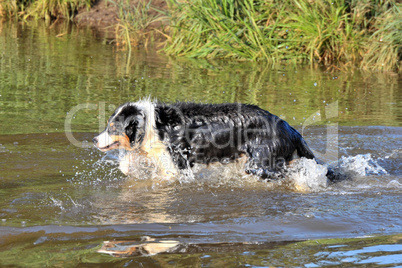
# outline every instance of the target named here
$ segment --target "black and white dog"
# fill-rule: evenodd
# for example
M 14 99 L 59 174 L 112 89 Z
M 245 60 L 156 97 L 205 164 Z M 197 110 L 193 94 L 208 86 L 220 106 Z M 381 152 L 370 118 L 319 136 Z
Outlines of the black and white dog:
M 314 159 L 313 154 L 300 134 L 286 122 L 278 117 L 256 106 L 236 103 L 214 104 L 202 104 L 182 102 L 178 102 L 171 104 L 158 103 L 147 100 L 126 103 L 117 108 L 108 121 L 106 129 L 93 139 L 95 146 L 102 151 L 120 148 L 152 158 L 157 164 L 162 176 L 171 177 L 177 175 L 179 170 L 191 167 L 196 163 L 202 163 L 207 164 L 215 162 L 228 163 L 246 156 L 246 161 L 244 169 L 246 173 L 258 175 L 263 178 L 272 179 L 281 175 L 285 166 L 293 160 L 303 157 Z M 125 174 L 129 172 L 126 163 L 120 167 Z

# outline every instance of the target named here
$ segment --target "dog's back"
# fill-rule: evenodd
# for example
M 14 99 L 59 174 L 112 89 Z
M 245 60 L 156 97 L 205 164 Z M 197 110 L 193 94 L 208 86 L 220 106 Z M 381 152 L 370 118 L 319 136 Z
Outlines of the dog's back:
M 156 107 L 157 114 L 156 127 L 160 137 L 165 143 L 169 144 L 169 151 L 180 168 L 191 166 L 195 163 L 205 163 L 234 160 L 245 155 L 249 158 L 246 167 L 247 172 L 263 175 L 280 170 L 284 165 L 295 158 L 305 157 L 311 159 L 315 157 L 300 134 L 285 121 L 274 115 L 254 105 L 232 103 L 228 104 L 202 104 L 179 102 L 170 105 L 160 104 Z

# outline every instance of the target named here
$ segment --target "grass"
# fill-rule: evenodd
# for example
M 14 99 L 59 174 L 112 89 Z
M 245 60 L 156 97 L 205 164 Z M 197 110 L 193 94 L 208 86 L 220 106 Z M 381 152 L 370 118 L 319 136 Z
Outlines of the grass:
M 182 1 L 170 0 L 171 16 L 170 22 L 172 29 L 165 48 L 166 53 L 172 55 L 207 58 L 227 58 L 253 60 L 265 60 L 275 64 L 285 62 L 316 64 L 338 69 L 347 69 L 353 66 L 358 66 L 363 69 L 401 71 L 400 64 L 402 57 L 401 43 L 402 37 L 402 21 L 401 10 L 402 4 L 395 1 L 379 0 L 365 0 L 361 1 L 351 0 L 324 0 L 308 1 L 296 0 L 274 1 L 239 0 L 204 0 Z
M 25 13 L 26 8 L 31 4 L 33 0 L 5 0 L 0 2 L 0 16 L 4 16 L 11 17 L 19 15 L 17 14 Z
M 56 18 L 61 17 L 68 19 L 72 19 L 79 8 L 85 7 L 89 8 L 92 4 L 92 0 L 40 0 L 38 1 L 33 1 L 33 2 L 24 18 L 31 16 L 39 18 L 44 18 L 48 20 L 52 18 Z
M 128 0 L 107 0 L 118 7 L 119 17 L 119 22 L 116 26 L 116 37 L 117 43 L 127 47 L 130 51 L 133 46 L 142 46 L 146 47 L 155 39 L 155 31 L 162 33 L 164 32 L 164 23 L 167 18 L 162 11 L 155 9 L 152 5 L 152 0 L 144 1 L 139 1 L 133 4 Z
M 107 0 L 117 6 L 119 22 L 116 26 L 116 44 L 131 49 L 138 46 L 147 46 L 154 41 L 156 35 L 166 38 L 163 51 L 169 55 L 197 58 L 226 58 L 239 60 L 264 61 L 274 64 L 288 63 L 299 64 L 309 64 L 313 66 L 324 66 L 330 69 L 349 70 L 356 67 L 366 70 L 402 72 L 401 64 L 402 56 L 402 2 L 395 0 L 286 0 L 282 1 L 264 0 L 168 0 L 168 10 L 162 11 L 154 8 L 151 0 Z M 59 17 L 72 18 L 79 8 L 91 6 L 93 0 L 3 0 L 0 4 L 0 14 L 25 18 L 29 17 L 50 19 Z
M 165 29 L 167 19 L 168 21 L 167 13 L 152 6 L 152 0 L 105 0 L 117 6 L 119 22 L 115 27 L 116 35 L 116 43 L 122 47 L 126 47 L 130 50 L 134 47 L 139 46 L 143 46 L 147 47 L 154 40 L 156 35 L 161 36 L 166 36 Z M 24 20 L 29 18 L 38 19 L 44 19 L 49 22 L 54 19 L 61 18 L 72 20 L 79 9 L 85 7 L 90 8 L 96 0 L 4 0 L 0 1 L 0 17 L 17 17 Z
M 385 70 L 389 70 L 390 68 L 401 71 L 402 49 L 402 16 L 401 5 L 395 6 L 381 14 L 377 19 L 377 23 L 376 28 L 368 40 L 369 41 L 365 50 L 366 52 L 360 66 L 364 69 L 370 69 L 371 66 L 375 66 L 376 69 Z
M 36 19 L 44 19 L 49 21 L 52 19 L 61 17 L 68 19 L 72 19 L 79 8 L 85 7 L 90 8 L 94 0 L 4 0 L 0 2 L 0 16 L 14 17 L 15 16 L 20 18 L 25 19 L 32 17 Z

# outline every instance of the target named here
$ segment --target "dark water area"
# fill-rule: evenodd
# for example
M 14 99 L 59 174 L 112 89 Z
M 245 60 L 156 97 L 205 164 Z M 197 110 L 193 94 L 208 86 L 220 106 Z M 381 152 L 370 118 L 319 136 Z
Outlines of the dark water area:
M 154 51 L 136 51 L 131 54 L 119 50 L 87 29 L 80 29 L 67 25 L 42 26 L 0 23 L 0 265 L 40 267 L 46 266 L 187 267 L 191 266 L 226 267 L 250 266 L 309 267 L 331 266 L 364 267 L 393 267 L 402 265 L 402 82 L 401 77 L 386 73 L 334 72 L 283 65 L 274 68 L 261 63 L 216 61 L 168 58 Z M 140 172 L 135 176 L 125 177 L 118 168 L 116 151 L 106 154 L 97 151 L 90 141 L 105 125 L 107 118 L 119 104 L 150 96 L 164 102 L 189 101 L 208 103 L 239 102 L 255 104 L 283 118 L 300 131 L 319 158 L 348 175 L 349 179 L 331 184 L 323 174 L 323 166 L 303 159 L 294 174 L 280 181 L 269 182 L 240 174 L 234 166 L 195 167 L 188 175 L 169 181 Z

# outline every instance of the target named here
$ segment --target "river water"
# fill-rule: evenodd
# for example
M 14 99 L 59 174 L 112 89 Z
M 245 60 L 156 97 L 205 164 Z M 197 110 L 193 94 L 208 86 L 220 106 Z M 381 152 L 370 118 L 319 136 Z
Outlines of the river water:
M 78 29 L 69 25 L 50 26 L 0 23 L 0 265 L 40 267 L 47 266 L 120 266 L 170 267 L 207 266 L 211 267 L 266 266 L 309 267 L 342 265 L 347 267 L 366 266 L 388 267 L 402 265 L 402 81 L 400 76 L 390 73 L 333 72 L 285 65 L 274 67 L 261 63 L 214 61 L 165 57 L 160 52 L 141 50 L 130 54 L 117 48 L 88 29 Z M 346 176 L 346 180 L 330 184 L 323 175 L 325 166 L 303 160 L 290 176 L 280 181 L 268 182 L 237 172 L 235 166 L 196 167 L 186 175 L 169 182 L 141 171 L 128 179 L 118 170 L 115 152 L 104 154 L 92 147 L 91 140 L 105 125 L 107 118 L 119 104 L 150 96 L 164 102 L 189 101 L 208 103 L 239 102 L 255 104 L 283 118 L 300 131 L 319 158 Z

